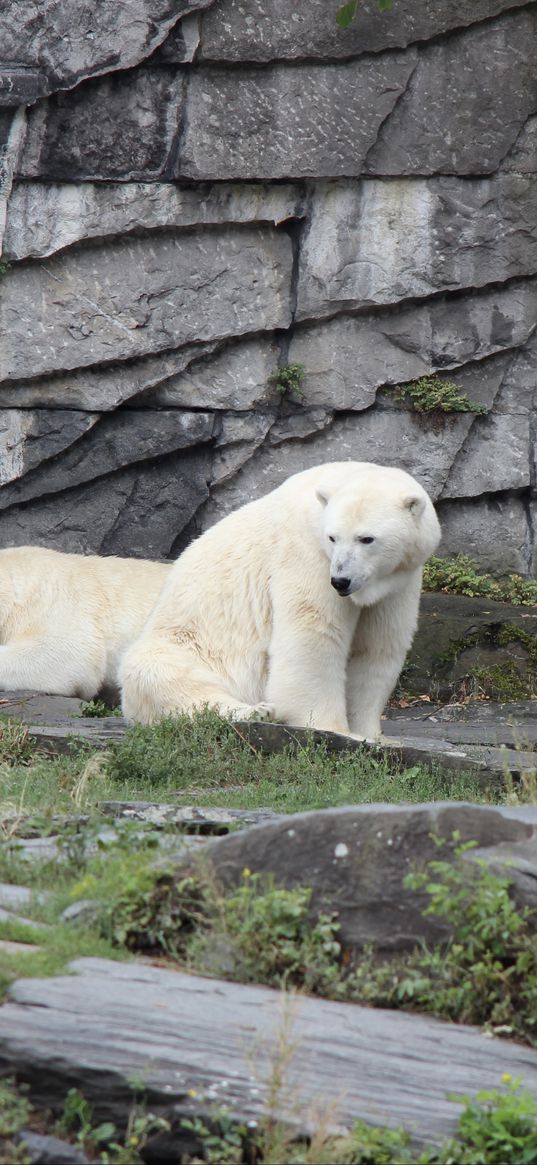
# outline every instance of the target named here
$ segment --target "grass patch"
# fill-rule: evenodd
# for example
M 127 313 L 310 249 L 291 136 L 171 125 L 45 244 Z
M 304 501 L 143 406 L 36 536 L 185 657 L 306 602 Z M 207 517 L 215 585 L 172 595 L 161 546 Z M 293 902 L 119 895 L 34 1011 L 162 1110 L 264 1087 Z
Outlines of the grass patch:
M 188 717 L 168 718 L 155 727 L 137 726 L 129 731 L 123 740 L 109 746 L 106 763 L 106 796 L 166 798 L 193 790 L 194 799 L 215 806 L 251 809 L 267 805 L 280 812 L 298 812 L 347 804 L 366 803 L 378 800 L 407 801 L 458 799 L 485 800 L 476 775 L 442 773 L 436 768 L 417 766 L 407 768 L 386 754 L 373 754 L 365 748 L 341 753 L 329 752 L 325 745 L 311 742 L 302 747 L 292 743 L 281 753 L 265 754 L 245 741 L 238 729 L 210 710 Z
M 526 579 L 514 572 L 503 579 L 496 579 L 490 574 L 479 571 L 474 561 L 468 555 L 460 554 L 454 558 L 442 558 L 433 555 L 425 565 L 423 575 L 423 590 L 466 595 L 472 597 L 482 597 L 497 601 L 510 603 L 514 605 L 537 605 L 537 582 Z

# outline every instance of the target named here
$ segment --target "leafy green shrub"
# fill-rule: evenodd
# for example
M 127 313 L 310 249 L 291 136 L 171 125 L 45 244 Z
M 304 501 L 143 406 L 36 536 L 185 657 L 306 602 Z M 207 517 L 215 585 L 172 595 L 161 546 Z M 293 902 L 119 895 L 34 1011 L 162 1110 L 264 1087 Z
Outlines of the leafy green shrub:
M 467 595 L 471 597 L 483 597 L 494 600 L 508 602 L 517 605 L 537 605 L 537 582 L 525 579 L 521 575 L 513 574 L 504 579 L 498 580 L 489 574 L 479 572 L 474 561 L 468 555 L 460 554 L 454 558 L 441 558 L 433 555 L 425 565 L 423 576 L 423 590 L 428 591 L 443 591 L 447 593 Z
M 339 974 L 340 945 L 336 937 L 339 926 L 329 915 L 321 914 L 314 923 L 308 913 L 312 890 L 299 886 L 289 890 L 276 887 L 273 880 L 245 869 L 241 884 L 234 890 L 215 900 L 212 916 L 204 931 L 192 938 L 186 951 L 194 968 L 206 969 L 215 947 L 223 952 L 230 977 L 242 982 L 258 982 L 281 987 L 293 987 L 324 994 L 333 976 Z
M 302 388 L 302 382 L 305 372 L 305 368 L 303 364 L 299 363 L 295 363 L 277 368 L 273 372 L 269 377 L 269 383 L 273 383 L 277 391 L 282 398 L 286 396 L 302 399 L 304 395 Z
M 436 860 L 429 863 L 424 871 L 408 874 L 404 884 L 413 890 L 425 890 L 430 900 L 424 912 L 448 920 L 453 935 L 446 948 L 418 948 L 405 958 L 378 966 L 372 951 L 367 952 L 356 969 L 338 987 L 339 997 L 359 999 L 376 1006 L 399 1007 L 421 1010 L 459 1022 L 485 1025 L 496 1034 L 522 1039 L 537 1046 L 537 935 L 531 931 L 529 912 L 519 912 L 509 895 L 510 878 L 491 873 L 484 860 L 464 861 L 462 856 L 476 844 L 466 843 L 455 847 L 453 861 Z
M 483 405 L 472 401 L 464 394 L 456 384 L 432 374 L 395 387 L 393 391 L 396 399 L 402 402 L 407 402 L 414 411 L 422 413 L 429 412 L 457 413 L 462 412 L 471 412 L 477 415 L 484 415 L 488 411 Z

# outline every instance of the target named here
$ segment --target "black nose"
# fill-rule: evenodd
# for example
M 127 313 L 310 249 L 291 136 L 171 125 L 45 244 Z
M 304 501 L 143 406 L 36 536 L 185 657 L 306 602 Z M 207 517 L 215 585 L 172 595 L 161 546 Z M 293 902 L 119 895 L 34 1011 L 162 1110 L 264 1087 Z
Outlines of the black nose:
M 341 577 L 331 577 L 331 584 L 338 593 L 343 595 L 348 593 L 351 585 L 351 581 L 349 578 Z

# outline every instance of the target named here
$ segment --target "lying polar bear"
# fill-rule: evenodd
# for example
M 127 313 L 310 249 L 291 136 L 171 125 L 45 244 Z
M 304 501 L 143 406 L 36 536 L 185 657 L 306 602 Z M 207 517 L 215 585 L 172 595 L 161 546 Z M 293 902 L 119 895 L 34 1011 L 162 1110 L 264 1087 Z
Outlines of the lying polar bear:
M 191 711 L 206 702 L 232 718 L 269 715 L 287 723 L 370 737 L 380 734 L 380 715 L 397 679 L 416 628 L 423 564 L 439 543 L 440 528 L 432 503 L 423 488 L 404 471 L 367 463 L 328 463 L 294 475 L 271 493 L 227 516 L 190 545 L 175 564 L 140 638 L 125 654 L 120 669 L 123 712 L 131 720 L 149 724 L 168 714 Z
M 109 692 L 118 689 L 118 664 L 123 651 L 138 636 L 172 567 L 166 564 L 127 558 L 88 556 L 64 553 L 35 546 L 0 549 L 0 689 L 27 689 L 90 699 L 103 688 Z

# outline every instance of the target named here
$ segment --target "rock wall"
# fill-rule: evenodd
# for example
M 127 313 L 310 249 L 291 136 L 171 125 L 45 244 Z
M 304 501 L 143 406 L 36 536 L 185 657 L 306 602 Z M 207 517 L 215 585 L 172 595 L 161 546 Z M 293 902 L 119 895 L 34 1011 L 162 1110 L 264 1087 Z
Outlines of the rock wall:
M 0 545 L 34 542 L 74 550 L 168 557 L 228 510 L 278 484 L 286 475 L 325 459 L 365 459 L 400 464 L 418 477 L 437 501 L 444 529 L 443 553 L 469 550 L 485 568 L 536 574 L 534 398 L 537 370 L 537 75 L 535 71 L 537 3 L 501 0 L 396 0 L 387 14 L 366 0 L 348 31 L 334 20 L 339 0 L 72 0 L 4 0 L 0 17 L 0 224 L 7 267 L 0 282 Z M 489 412 L 420 417 L 395 399 L 389 388 L 433 371 L 446 374 Z M 270 374 L 291 362 L 305 365 L 302 399 L 281 399 Z

